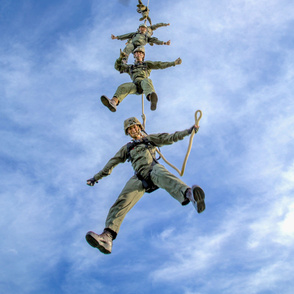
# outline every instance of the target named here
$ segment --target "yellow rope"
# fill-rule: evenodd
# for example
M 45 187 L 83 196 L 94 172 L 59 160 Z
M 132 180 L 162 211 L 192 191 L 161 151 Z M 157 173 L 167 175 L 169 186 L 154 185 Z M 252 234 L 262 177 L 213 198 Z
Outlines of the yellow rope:
M 167 164 L 173 168 L 178 172 L 180 176 L 183 176 L 187 162 L 189 155 L 191 151 L 193 140 L 193 138 L 195 134 L 195 130 L 193 129 L 191 134 L 190 136 L 188 148 L 186 154 L 182 167 L 181 171 L 167 160 L 159 150 L 160 149 L 156 148 L 156 151 L 160 156 Z M 143 127 L 145 130 L 146 122 L 146 116 L 144 112 L 144 96 L 142 93 L 142 115 L 141 115 L 143 122 Z M 199 126 L 199 122 L 202 117 L 202 112 L 201 110 L 197 110 L 195 113 L 195 125 L 198 126 Z
M 147 17 L 144 21 L 144 24 L 148 23 L 147 22 Z M 146 8 L 147 7 L 148 10 L 149 4 L 149 0 L 148 1 Z
M 193 139 L 193 138 L 195 134 L 195 130 L 193 129 L 191 134 L 190 136 L 188 149 L 183 163 L 181 171 L 176 167 L 166 160 L 165 158 L 159 150 L 157 147 L 156 150 L 157 152 L 166 163 L 173 168 L 178 172 L 180 176 L 183 176 L 188 158 L 192 147 Z M 198 126 L 199 126 L 199 122 L 202 116 L 202 114 L 201 110 L 197 110 L 195 113 L 195 125 Z M 199 118 L 198 116 L 199 113 Z
M 144 113 L 144 97 L 142 93 L 142 115 L 141 116 L 143 120 L 143 127 L 145 130 L 146 121 L 146 117 Z

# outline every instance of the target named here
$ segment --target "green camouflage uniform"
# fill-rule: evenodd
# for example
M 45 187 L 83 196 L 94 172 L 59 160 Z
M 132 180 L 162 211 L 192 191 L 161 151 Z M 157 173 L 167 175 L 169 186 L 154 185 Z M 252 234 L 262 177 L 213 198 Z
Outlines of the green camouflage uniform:
M 132 166 L 136 174 L 140 174 L 145 180 L 149 176 L 153 183 L 160 188 L 164 189 L 173 197 L 183 205 L 187 204 L 189 201 L 184 197 L 186 191 L 189 187 L 183 182 L 171 173 L 162 165 L 157 163 L 154 166 L 155 148 L 153 145 L 147 147 L 144 143 L 136 146 L 130 151 Z M 122 221 L 128 212 L 139 200 L 145 192 L 142 182 L 134 174 L 126 184 L 115 203 L 110 209 L 106 220 L 105 227 L 110 229 L 118 234 Z M 188 129 L 183 131 L 179 131 L 172 134 L 164 133 L 147 135 L 146 138 L 153 144 L 158 147 L 165 145 L 169 145 L 182 139 L 190 134 L 192 129 Z M 128 149 L 126 144 L 110 159 L 103 169 L 93 177 L 97 181 L 106 176 L 110 175 L 114 167 L 120 163 L 124 163 L 127 159 Z
M 136 48 L 140 46 L 144 46 L 148 43 L 160 45 L 163 45 L 164 43 L 165 42 L 161 41 L 154 37 L 151 37 L 147 32 L 143 34 L 139 32 L 131 32 L 133 33 L 129 33 L 117 36 L 117 39 L 120 40 L 129 40 L 126 46 L 123 50 L 124 54 L 125 52 L 127 56 L 128 55 L 133 52 Z
M 133 65 L 124 64 L 122 61 L 122 58 L 118 58 L 115 63 L 115 69 L 121 72 L 128 73 L 130 76 L 133 82 L 125 83 L 119 86 L 113 96 L 117 98 L 119 103 L 129 94 L 140 94 L 144 93 L 146 97 L 150 94 L 155 91 L 152 81 L 149 77 L 152 69 L 164 69 L 176 65 L 174 61 L 172 62 L 150 61 L 145 61 L 141 63 L 136 63 Z

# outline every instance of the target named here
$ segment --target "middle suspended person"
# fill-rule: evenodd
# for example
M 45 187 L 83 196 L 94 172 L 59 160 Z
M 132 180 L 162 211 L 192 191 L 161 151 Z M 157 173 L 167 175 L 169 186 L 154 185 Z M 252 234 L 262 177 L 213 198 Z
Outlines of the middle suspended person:
M 121 51 L 119 58 L 115 61 L 115 69 L 122 73 L 128 73 L 132 80 L 132 82 L 121 84 L 117 89 L 112 99 L 110 99 L 104 95 L 101 96 L 101 101 L 110 111 L 115 112 L 118 106 L 127 95 L 131 94 L 135 94 L 139 95 L 143 93 L 147 99 L 151 103 L 150 108 L 152 111 L 156 110 L 158 99 L 157 95 L 154 88 L 152 81 L 149 77 L 152 70 L 160 69 L 164 69 L 170 67 L 181 64 L 182 62 L 181 58 L 175 59 L 177 60 L 171 62 L 151 61 L 144 61 L 145 55 L 145 47 L 138 47 L 133 52 L 135 60 L 133 65 L 123 63 L 123 58 L 125 55 L 125 53 Z

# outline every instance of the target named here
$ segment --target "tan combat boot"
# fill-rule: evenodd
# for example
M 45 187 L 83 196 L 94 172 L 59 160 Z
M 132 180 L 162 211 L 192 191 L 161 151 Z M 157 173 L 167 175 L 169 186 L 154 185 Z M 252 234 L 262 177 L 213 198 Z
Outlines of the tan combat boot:
M 114 97 L 111 99 L 110 100 L 107 96 L 103 95 L 101 97 L 101 101 L 103 104 L 104 105 L 112 112 L 116 112 L 116 107 L 118 103 L 118 99 L 115 97 Z
M 147 100 L 151 102 L 150 108 L 152 111 L 156 110 L 158 99 L 157 94 L 154 92 L 150 93 L 147 97 Z
M 87 233 L 85 237 L 88 243 L 93 247 L 99 249 L 102 253 L 106 254 L 110 254 L 112 250 L 112 244 L 113 238 L 112 234 L 108 231 L 104 229 L 103 233 L 99 235 L 94 232 L 90 231 Z
M 204 200 L 205 198 L 205 194 L 203 190 L 198 186 L 193 184 L 192 189 L 189 188 L 186 193 L 186 198 L 190 200 L 197 211 L 199 213 L 203 212 L 205 209 L 205 204 Z

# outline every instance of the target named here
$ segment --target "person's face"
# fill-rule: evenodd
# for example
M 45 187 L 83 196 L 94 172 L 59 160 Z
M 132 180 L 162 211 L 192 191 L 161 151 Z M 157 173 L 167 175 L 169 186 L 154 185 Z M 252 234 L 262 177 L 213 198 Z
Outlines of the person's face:
M 142 26 L 143 27 L 139 27 L 139 32 L 143 34 L 145 34 L 147 30 L 146 28 Z
M 140 130 L 141 130 L 139 126 L 137 125 L 134 125 L 130 126 L 127 130 L 128 134 L 134 139 L 138 139 L 136 138 L 140 137 Z
M 138 51 L 134 53 L 134 56 L 137 61 L 143 61 L 144 57 L 144 53 L 139 51 Z

